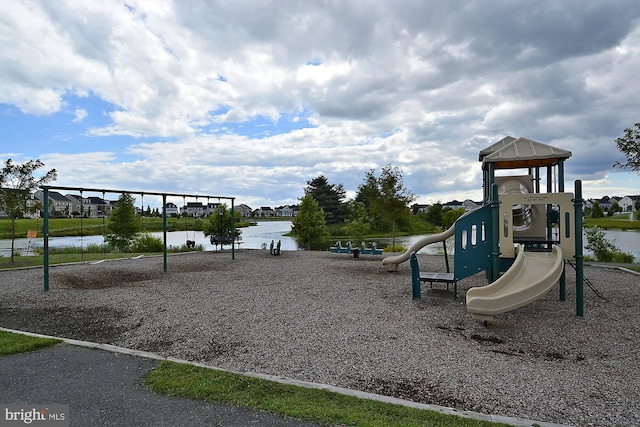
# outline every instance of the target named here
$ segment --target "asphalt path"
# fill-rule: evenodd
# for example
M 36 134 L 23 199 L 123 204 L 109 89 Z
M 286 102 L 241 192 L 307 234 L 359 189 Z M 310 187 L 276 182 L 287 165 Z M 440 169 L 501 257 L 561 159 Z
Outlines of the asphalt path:
M 277 426 L 310 427 L 320 425 L 233 406 L 155 394 L 144 387 L 144 378 L 160 361 L 152 359 L 63 344 L 38 351 L 7 356 L 0 356 L 0 404 L 69 404 L 70 426 L 239 426 Z

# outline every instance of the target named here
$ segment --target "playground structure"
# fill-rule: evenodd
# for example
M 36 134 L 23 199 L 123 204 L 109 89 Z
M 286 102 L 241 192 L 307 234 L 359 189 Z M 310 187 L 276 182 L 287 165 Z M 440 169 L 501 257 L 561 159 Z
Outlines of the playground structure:
M 235 220 L 234 208 L 235 198 L 227 196 L 219 196 L 173 193 L 166 193 L 143 191 L 86 188 L 82 187 L 51 186 L 46 185 L 40 187 L 43 193 L 43 236 L 44 266 L 44 292 L 49 291 L 49 191 L 54 190 L 61 190 L 78 192 L 80 199 L 80 209 L 82 210 L 82 202 L 84 193 L 97 193 L 102 195 L 102 199 L 104 202 L 106 194 L 137 194 L 141 195 L 141 212 L 144 212 L 144 196 L 162 196 L 163 240 L 163 268 L 164 272 L 168 272 L 167 255 L 167 197 L 181 197 L 186 201 L 186 197 L 205 200 L 216 199 L 219 201 L 222 199 L 230 201 L 231 207 L 231 235 L 235 235 Z M 189 238 L 187 233 L 186 246 L 190 247 L 195 246 L 195 242 Z M 235 259 L 235 250 L 232 238 L 231 240 L 231 251 L 232 259 Z M 103 233 L 106 229 L 105 222 L 106 215 L 103 208 L 102 216 L 103 220 Z M 82 222 L 82 211 L 80 217 Z
M 489 282 L 487 286 L 471 288 L 466 293 L 467 309 L 473 318 L 486 322 L 493 320 L 495 315 L 517 309 L 543 296 L 556 284 L 560 285 L 560 300 L 566 299 L 565 260 L 574 260 L 576 268 L 576 316 L 583 316 L 582 194 L 581 181 L 575 181 L 575 195 L 564 191 L 564 161 L 571 156 L 571 152 L 527 139 L 508 136 L 480 152 L 479 159 L 482 163 L 483 177 L 483 206 L 464 214 L 447 231 L 426 237 L 415 243 L 403 254 L 385 258 L 382 263 L 388 271 L 396 271 L 399 264 L 411 258 L 413 254 L 426 245 L 443 241 L 453 236 L 455 240 L 454 271 L 443 282 L 454 283 L 454 298 L 456 282 L 480 272 L 484 271 Z M 431 276 L 442 273 L 412 272 L 414 298 L 420 298 L 420 281 L 426 282 Z M 495 175 L 498 170 L 526 169 L 528 173 L 517 175 Z M 540 182 L 546 179 L 546 192 L 541 192 Z M 412 258 L 412 267 L 418 265 Z

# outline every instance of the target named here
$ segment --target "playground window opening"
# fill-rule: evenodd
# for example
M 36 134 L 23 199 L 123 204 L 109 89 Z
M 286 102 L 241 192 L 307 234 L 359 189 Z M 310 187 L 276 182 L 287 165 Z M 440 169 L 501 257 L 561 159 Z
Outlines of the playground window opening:
M 509 237 L 509 222 L 510 224 L 509 218 L 509 214 L 507 213 L 505 213 L 503 217 L 503 233 L 504 237 Z

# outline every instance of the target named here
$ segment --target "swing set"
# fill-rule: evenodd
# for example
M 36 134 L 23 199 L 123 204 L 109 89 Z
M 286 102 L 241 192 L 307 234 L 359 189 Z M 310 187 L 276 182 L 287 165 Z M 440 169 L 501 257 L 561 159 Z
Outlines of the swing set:
M 186 207 L 186 197 L 192 197 L 205 199 L 213 198 L 229 200 L 231 205 L 231 235 L 235 235 L 234 207 L 235 197 L 202 195 L 177 193 L 170 193 L 139 191 L 118 190 L 112 189 L 100 189 L 80 187 L 54 186 L 44 185 L 40 187 L 43 192 L 43 238 L 44 242 L 43 246 L 44 256 L 44 290 L 46 293 L 49 289 L 49 190 L 59 190 L 79 192 L 80 196 L 79 200 L 80 204 L 80 230 L 82 253 L 82 260 L 84 263 L 84 236 L 83 223 L 84 211 L 83 207 L 84 203 L 83 193 L 102 193 L 101 212 L 95 212 L 102 216 L 102 220 L 103 236 L 106 235 L 106 229 L 107 203 L 105 198 L 107 193 L 120 194 L 141 194 L 141 228 L 144 233 L 144 196 L 162 196 L 163 248 L 163 268 L 164 272 L 168 272 L 167 257 L 167 215 L 166 211 L 167 201 L 167 197 L 182 197 Z M 185 217 L 185 231 L 187 234 L 187 247 L 195 247 L 195 226 L 193 231 L 194 235 L 193 240 L 188 239 L 188 230 L 186 226 L 186 214 Z M 103 245 L 103 260 L 94 263 L 103 262 L 106 258 L 106 245 Z M 232 260 L 235 260 L 235 247 L 231 244 L 231 250 Z

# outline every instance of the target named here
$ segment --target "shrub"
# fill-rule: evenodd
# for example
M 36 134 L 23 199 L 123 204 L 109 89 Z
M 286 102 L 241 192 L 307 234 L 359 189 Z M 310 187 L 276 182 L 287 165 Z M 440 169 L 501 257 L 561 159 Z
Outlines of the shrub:
M 602 262 L 634 263 L 634 255 L 622 251 L 611 241 L 607 240 L 603 231 L 597 227 L 594 227 L 585 229 L 587 244 L 585 247 L 593 252 L 598 262 Z
M 132 251 L 135 252 L 149 253 L 152 252 L 163 252 L 163 242 L 161 238 L 155 237 L 148 233 L 143 233 L 135 238 L 132 247 Z
M 186 245 L 187 244 L 182 244 L 181 246 L 177 247 L 171 247 L 168 252 L 174 253 L 189 252 L 200 251 L 204 251 L 204 247 L 201 243 L 194 246 L 196 247 L 191 248 Z
M 385 246 L 384 245 L 383 252 L 398 252 L 403 253 L 407 251 L 407 248 L 401 245 L 397 244 L 395 246 L 395 251 L 393 251 L 393 245 L 389 244 Z M 377 248 L 380 249 L 380 247 Z

